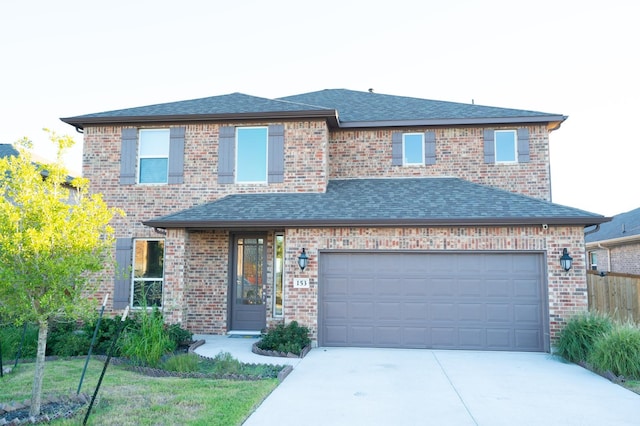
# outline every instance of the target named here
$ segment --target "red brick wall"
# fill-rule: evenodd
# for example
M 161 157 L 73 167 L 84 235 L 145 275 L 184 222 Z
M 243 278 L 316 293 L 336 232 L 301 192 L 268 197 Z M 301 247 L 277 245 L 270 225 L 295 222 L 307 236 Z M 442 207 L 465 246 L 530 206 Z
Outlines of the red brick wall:
M 610 251 L 611 261 L 611 272 L 623 273 L 640 275 L 640 242 L 633 244 L 627 244 L 611 247 Z
M 336 130 L 331 133 L 329 157 L 330 165 L 330 178 L 388 177 L 449 176 L 457 177 L 473 182 L 491 186 L 545 200 L 550 200 L 551 194 L 549 163 L 548 132 L 545 126 L 529 126 L 530 162 L 514 164 L 484 164 L 483 128 L 455 128 L 435 129 L 436 143 L 436 164 L 421 166 L 391 166 L 391 140 L 393 132 L 422 132 L 430 129 L 425 128 L 370 130 Z

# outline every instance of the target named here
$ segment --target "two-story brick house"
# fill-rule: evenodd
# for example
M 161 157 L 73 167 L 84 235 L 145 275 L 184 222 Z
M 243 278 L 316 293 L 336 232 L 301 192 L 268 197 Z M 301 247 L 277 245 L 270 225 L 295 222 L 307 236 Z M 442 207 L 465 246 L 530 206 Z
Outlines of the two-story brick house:
M 607 220 L 603 216 L 551 203 L 549 136 L 567 118 L 561 115 L 342 90 L 322 91 L 269 100 L 239 93 L 86 115 L 62 119 L 84 133 L 83 173 L 109 205 L 123 208 L 128 216 L 115 220 L 117 270 L 104 277 L 100 291 L 112 293 L 113 311 L 146 303 L 161 305 L 168 322 L 178 322 L 195 333 L 219 334 L 260 330 L 274 323 L 296 321 L 311 328 L 314 340 L 321 346 L 357 346 L 549 351 L 551 340 L 568 317 L 587 308 L 583 228 Z M 566 272 L 559 263 L 564 249 L 573 257 L 573 267 Z

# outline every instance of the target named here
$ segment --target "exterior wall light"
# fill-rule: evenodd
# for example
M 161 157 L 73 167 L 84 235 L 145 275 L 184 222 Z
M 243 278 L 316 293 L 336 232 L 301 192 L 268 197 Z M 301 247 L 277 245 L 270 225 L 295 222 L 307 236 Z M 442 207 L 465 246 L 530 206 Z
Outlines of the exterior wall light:
M 567 248 L 565 248 L 564 247 L 562 256 L 560 259 L 560 263 L 562 267 L 565 271 L 569 271 L 571 269 L 572 265 L 573 258 L 569 256 Z
M 307 267 L 309 258 L 308 257 L 306 253 L 305 248 L 302 248 L 302 252 L 301 253 L 299 257 L 298 255 L 298 264 L 302 271 Z

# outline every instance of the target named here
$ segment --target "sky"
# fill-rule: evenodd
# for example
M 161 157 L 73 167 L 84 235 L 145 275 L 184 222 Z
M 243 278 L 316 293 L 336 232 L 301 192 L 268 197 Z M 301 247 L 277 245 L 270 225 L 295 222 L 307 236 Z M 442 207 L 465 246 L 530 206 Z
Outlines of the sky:
M 640 114 L 640 33 L 634 0 L 595 1 L 591 0 L 324 0 L 316 3 L 297 0 L 153 0 L 111 0 L 103 3 L 84 0 L 1 0 L 0 11 L 0 143 L 12 143 L 25 136 L 33 141 L 36 154 L 54 159 L 56 153 L 43 128 L 73 136 L 77 145 L 64 157 L 68 168 L 77 174 L 81 171 L 82 135 L 59 119 L 96 112 L 240 92 L 255 96 L 273 98 L 326 89 L 341 88 L 429 99 L 538 111 L 569 116 L 559 129 L 550 134 L 552 201 L 610 217 L 640 207 L 640 134 L 637 125 Z

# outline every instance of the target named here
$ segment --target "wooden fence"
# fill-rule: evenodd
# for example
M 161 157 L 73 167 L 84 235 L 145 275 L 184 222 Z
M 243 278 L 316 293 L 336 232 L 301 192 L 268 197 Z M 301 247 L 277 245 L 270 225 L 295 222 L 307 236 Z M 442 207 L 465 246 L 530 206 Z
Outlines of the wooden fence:
M 636 275 L 617 273 L 608 273 L 602 277 L 597 271 L 588 271 L 587 278 L 589 311 L 609 314 L 613 318 L 621 322 L 633 322 L 640 325 L 640 275 Z

